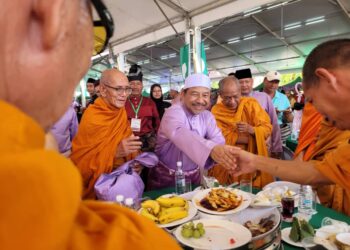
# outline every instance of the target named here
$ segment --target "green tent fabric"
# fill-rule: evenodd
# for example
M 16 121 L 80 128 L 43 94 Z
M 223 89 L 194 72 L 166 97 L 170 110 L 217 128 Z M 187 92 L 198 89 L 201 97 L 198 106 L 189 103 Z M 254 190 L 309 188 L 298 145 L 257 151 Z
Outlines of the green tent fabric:
M 302 82 L 302 78 L 301 77 L 297 77 L 296 79 L 290 82 L 283 85 L 279 85 L 279 87 L 287 88 L 291 88 L 299 82 Z M 259 91 L 263 89 L 263 83 L 260 84 L 254 88 L 253 89 L 257 91 Z

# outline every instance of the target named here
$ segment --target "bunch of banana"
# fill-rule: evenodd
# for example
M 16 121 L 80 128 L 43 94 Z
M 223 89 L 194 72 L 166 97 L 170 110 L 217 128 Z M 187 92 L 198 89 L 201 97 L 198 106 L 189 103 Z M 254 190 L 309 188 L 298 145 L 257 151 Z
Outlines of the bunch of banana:
M 141 204 L 142 208 L 140 214 L 148 218 L 157 223 L 166 224 L 183 218 L 188 216 L 188 212 L 189 206 L 187 201 L 181 197 L 175 196 L 171 196 L 169 197 L 161 197 L 155 200 L 147 200 Z

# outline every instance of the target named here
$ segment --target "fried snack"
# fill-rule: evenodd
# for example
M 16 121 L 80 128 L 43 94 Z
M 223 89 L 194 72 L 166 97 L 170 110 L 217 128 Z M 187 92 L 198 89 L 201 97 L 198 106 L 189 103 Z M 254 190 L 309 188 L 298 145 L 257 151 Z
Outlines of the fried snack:
M 200 201 L 200 205 L 206 208 L 207 209 L 219 212 L 221 212 L 234 209 L 238 207 L 242 202 L 243 199 L 242 196 L 238 195 L 233 191 L 222 188 L 217 188 L 219 189 L 214 189 L 212 190 Z

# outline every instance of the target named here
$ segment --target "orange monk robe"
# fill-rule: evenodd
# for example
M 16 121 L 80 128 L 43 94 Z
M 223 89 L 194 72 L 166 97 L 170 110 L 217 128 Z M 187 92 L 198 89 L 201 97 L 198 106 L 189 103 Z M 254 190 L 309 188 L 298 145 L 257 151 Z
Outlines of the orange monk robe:
M 304 107 L 301 126 L 300 131 L 297 148 L 296 148 L 294 157 L 296 158 L 300 153 L 304 151 L 303 161 L 309 160 L 312 153 L 316 144 L 318 134 L 320 129 L 320 125 L 323 118 L 322 116 L 315 108 L 311 103 L 307 102 Z
M 102 98 L 98 98 L 92 106 L 91 104 L 87 110 L 86 110 L 79 126 L 78 132 L 72 142 L 72 153 L 70 157 L 82 174 L 84 187 L 83 194 L 83 198 L 95 198 L 94 185 L 97 179 L 104 173 L 108 173 L 125 162 L 132 159 L 132 156 L 116 159 L 115 157 L 118 146 L 122 140 L 130 136 L 132 133 L 127 117 L 125 108 L 116 108 L 107 104 Z
M 0 157 L 0 198 L 2 202 L 0 209 L 0 249 L 29 250 L 94 250 L 145 249 L 149 250 L 180 249 L 172 238 L 150 221 L 123 207 L 95 201 L 81 201 L 82 186 L 80 174 L 72 162 L 56 152 L 44 149 L 44 132 L 35 121 L 16 108 L 0 100 Z
M 347 143 L 350 139 L 350 130 L 345 130 L 343 131 L 336 128 L 328 123 L 324 121 L 321 124 L 320 132 L 319 133 L 317 142 L 311 155 L 309 160 L 315 161 L 318 166 L 325 164 L 329 161 L 329 157 L 333 157 L 330 155 L 335 155 L 334 157 L 339 157 L 337 153 L 341 144 Z M 316 187 L 317 193 L 320 200 L 323 205 L 330 207 L 336 210 L 350 215 L 350 189 L 346 190 L 339 182 L 340 181 L 335 181 L 334 177 L 332 173 L 333 171 L 331 166 L 329 166 L 329 171 L 326 171 L 326 167 L 322 167 L 322 173 L 336 183 L 335 185 L 324 185 Z M 350 159 L 347 156 L 343 159 L 332 159 L 332 164 L 339 161 L 343 166 L 346 170 L 346 164 L 348 164 L 348 171 L 350 171 L 350 162 L 346 162 L 346 158 Z M 349 146 L 347 150 L 350 150 Z M 350 151 L 347 152 L 350 154 Z
M 241 121 L 249 124 L 254 127 L 255 136 L 248 135 L 248 145 L 242 147 L 246 150 L 252 153 L 264 156 L 268 156 L 268 150 L 266 144 L 266 139 L 271 135 L 272 127 L 269 116 L 256 100 L 250 97 L 241 97 L 237 111 L 235 113 L 231 110 L 221 103 L 216 104 L 212 109 L 212 112 L 217 122 L 218 127 L 221 129 L 227 145 L 240 146 L 236 144 L 238 137 L 238 135 L 236 123 Z M 221 166 L 218 165 L 209 170 L 209 175 L 216 177 L 221 184 L 229 184 L 240 179 L 234 177 L 230 174 Z M 271 175 L 257 171 L 254 175 L 253 186 L 260 188 L 275 180 Z

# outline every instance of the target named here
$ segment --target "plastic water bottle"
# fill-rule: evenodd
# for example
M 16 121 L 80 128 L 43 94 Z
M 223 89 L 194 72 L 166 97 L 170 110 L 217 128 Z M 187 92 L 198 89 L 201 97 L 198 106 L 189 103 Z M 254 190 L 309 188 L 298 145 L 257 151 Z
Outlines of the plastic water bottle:
M 311 215 L 314 213 L 313 206 L 313 199 L 314 199 L 313 195 L 313 191 L 311 186 L 309 185 L 300 185 L 299 194 L 299 204 L 298 211 L 300 214 Z
M 133 198 L 126 198 L 125 201 L 125 206 L 133 210 L 135 210 L 135 206 Z
M 116 198 L 116 203 L 122 206 L 124 205 L 124 196 L 122 195 L 117 195 Z
M 185 174 L 183 173 L 182 166 L 182 162 L 180 161 L 178 161 L 176 165 L 177 165 L 177 168 L 175 174 L 175 191 L 177 194 L 181 194 L 185 193 L 186 189 L 186 185 Z

